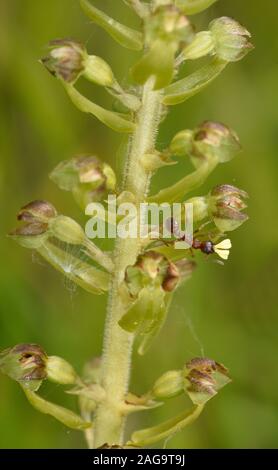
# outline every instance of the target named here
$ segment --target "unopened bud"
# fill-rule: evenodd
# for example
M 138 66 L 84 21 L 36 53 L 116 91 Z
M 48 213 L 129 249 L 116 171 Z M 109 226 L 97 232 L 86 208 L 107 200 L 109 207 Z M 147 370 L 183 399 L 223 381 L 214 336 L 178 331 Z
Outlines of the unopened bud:
M 84 231 L 80 225 L 72 219 L 66 216 L 60 215 L 51 221 L 50 228 L 52 234 L 56 238 L 65 243 L 77 245 L 82 245 L 85 239 L 85 235 Z
M 213 189 L 207 199 L 208 199 L 209 212 L 219 230 L 224 233 L 224 232 L 231 231 L 236 229 L 248 220 L 248 216 L 241 211 L 247 207 L 244 201 L 249 196 L 246 192 L 231 185 L 220 185 Z
M 31 222 L 33 223 L 28 223 L 10 232 L 9 236 L 19 243 L 23 247 L 31 249 L 37 249 L 47 240 L 48 236 L 48 224 L 40 223 L 35 223 Z
M 184 386 L 184 379 L 182 370 L 173 370 L 165 373 L 156 381 L 152 389 L 151 393 L 154 398 L 161 399 L 170 398 L 178 395 L 183 392 Z
M 57 216 L 57 212 L 53 205 L 46 201 L 40 200 L 36 200 L 21 208 L 17 216 L 17 220 L 40 223 L 48 223 L 50 219 L 51 219 Z
M 41 60 L 49 72 L 58 78 L 68 83 L 74 83 L 84 71 L 84 59 L 86 56 L 86 51 L 83 45 L 76 41 L 69 39 L 59 39 L 49 42 L 50 51 L 48 55 Z
M 191 153 L 192 151 L 192 147 L 193 131 L 191 130 L 183 130 L 176 134 L 172 141 L 171 142 L 169 149 L 171 154 L 180 157 L 182 157 Z
M 84 156 L 79 156 L 72 159 L 61 162 L 52 172 L 50 177 L 61 189 L 72 192 L 76 200 L 83 208 L 92 202 L 97 202 L 103 199 L 107 194 L 115 189 L 116 181 L 116 177 L 112 168 L 107 164 L 103 162 L 95 156 L 86 155 Z
M 46 364 L 47 358 L 46 354 L 40 346 L 33 344 L 19 344 L 0 353 L 0 368 L 1 372 L 7 375 L 14 380 L 20 383 L 24 387 L 30 390 L 34 391 L 38 390 L 43 380 L 47 377 L 46 368 Z
M 214 43 L 215 53 L 220 59 L 230 62 L 234 62 L 243 58 L 253 47 L 253 46 L 249 40 L 251 36 L 248 30 L 239 23 L 233 19 L 228 17 L 221 17 L 211 22 L 209 28 L 211 32 Z
M 88 55 L 84 62 L 84 77 L 88 80 L 97 84 L 101 86 L 110 87 L 114 84 L 115 80 L 113 72 L 110 66 L 101 58 L 97 56 L 92 55 Z
M 207 31 L 203 31 L 196 34 L 195 38 L 193 40 L 183 51 L 183 53 L 185 60 L 192 60 L 200 58 L 214 52 L 214 43 L 213 38 L 211 32 Z
M 206 121 L 194 131 L 193 142 L 192 159 L 196 166 L 201 165 L 203 159 L 217 158 L 220 163 L 226 162 L 232 159 L 235 154 L 239 152 L 241 148 L 237 134 L 222 123 L 210 121 Z
M 74 83 L 82 75 L 88 80 L 102 86 L 109 87 L 113 85 L 115 81 L 111 67 L 100 57 L 88 54 L 84 45 L 77 41 L 69 39 L 59 39 L 50 42 L 49 46 L 50 50 L 49 54 L 41 60 L 49 72 L 56 77 L 67 83 Z
M 192 204 L 193 208 L 193 219 L 195 223 L 204 219 L 208 217 L 208 202 L 207 197 L 194 197 L 186 201 L 187 204 Z
M 76 383 L 77 375 L 73 367 L 65 360 L 59 357 L 55 356 L 51 356 L 47 358 L 46 366 L 46 370 L 47 378 L 52 381 L 57 383 L 66 385 Z
M 220 163 L 227 162 L 233 158 L 235 154 L 239 152 L 241 148 L 238 137 L 235 132 L 220 122 L 206 121 L 194 130 L 184 130 L 179 132 L 173 139 L 168 150 L 174 155 L 181 156 L 189 155 L 195 167 L 197 168 L 205 162 L 215 158 Z

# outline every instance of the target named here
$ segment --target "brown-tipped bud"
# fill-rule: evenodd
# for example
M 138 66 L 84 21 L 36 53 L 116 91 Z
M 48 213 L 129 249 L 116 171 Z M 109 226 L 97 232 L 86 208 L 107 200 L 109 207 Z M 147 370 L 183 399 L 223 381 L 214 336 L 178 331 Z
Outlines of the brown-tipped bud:
M 211 398 L 223 387 L 230 382 L 230 378 L 228 374 L 228 370 L 221 364 L 218 363 L 213 360 L 206 358 L 195 358 L 186 363 L 184 370 L 185 384 L 185 390 L 194 404 L 203 405 Z
M 209 27 L 214 42 L 215 54 L 221 59 L 230 62 L 234 62 L 243 58 L 253 47 L 249 39 L 250 39 L 251 35 L 248 30 L 235 20 L 228 17 L 221 17 L 211 22 Z
M 86 155 L 84 156 L 78 156 L 70 160 L 61 162 L 52 172 L 50 177 L 61 189 L 72 192 L 78 203 L 84 208 L 91 202 L 98 202 L 107 196 L 107 194 L 115 189 L 116 181 L 116 177 L 112 168 L 107 164 L 103 162 L 95 156 Z
M 93 55 L 88 55 L 87 51 L 84 45 L 77 41 L 69 39 L 57 39 L 49 43 L 50 53 L 41 60 L 49 72 L 56 77 L 67 83 L 73 83 L 82 75 L 88 80 L 101 86 L 110 87 L 114 85 L 115 79 L 111 67 L 100 57 Z
M 59 39 L 49 42 L 50 51 L 48 55 L 41 60 L 49 72 L 56 77 L 68 83 L 74 83 L 84 71 L 84 60 L 87 56 L 86 51 L 83 45 L 75 40 L 67 39 Z
M 206 121 L 193 130 L 184 130 L 179 132 L 173 139 L 170 145 L 169 150 L 171 154 L 182 157 L 183 156 L 189 155 L 195 167 L 198 167 L 205 162 L 215 159 L 220 163 L 226 162 L 230 160 L 240 151 L 241 147 L 238 137 L 235 132 L 223 124 L 218 122 L 210 121 Z
M 210 121 L 206 121 L 198 127 L 194 132 L 193 139 L 193 143 L 192 158 L 197 167 L 202 163 L 204 159 L 217 158 L 220 163 L 229 161 L 242 149 L 237 134 L 232 130 L 223 124 L 218 122 Z
M 248 194 L 244 191 L 237 188 L 231 185 L 220 185 L 213 189 L 208 197 L 208 204 L 210 216 L 213 218 L 214 222 L 221 232 L 231 231 L 236 229 L 248 220 L 248 216 L 242 212 L 247 206 L 244 200 L 248 198 Z
M 33 344 L 20 344 L 12 348 L 7 349 L 0 354 L 0 371 L 18 382 L 27 389 L 34 391 L 38 390 L 43 380 L 47 377 L 46 368 L 46 364 L 47 358 L 46 354 L 40 346 Z
M 28 204 L 22 208 L 17 215 L 17 219 L 24 222 L 24 224 L 8 234 L 17 241 L 22 246 L 32 249 L 37 249 L 45 242 L 48 237 L 49 222 L 57 216 L 56 210 L 49 202 L 37 200 Z
M 57 212 L 53 205 L 46 201 L 42 200 L 35 200 L 21 208 L 17 216 L 17 220 L 23 221 L 43 223 L 48 223 L 49 220 L 57 216 Z
M 31 249 L 36 249 L 40 247 L 44 243 L 48 237 L 48 224 L 42 223 L 35 223 L 31 222 L 24 225 L 10 232 L 9 236 L 19 243 L 22 246 Z

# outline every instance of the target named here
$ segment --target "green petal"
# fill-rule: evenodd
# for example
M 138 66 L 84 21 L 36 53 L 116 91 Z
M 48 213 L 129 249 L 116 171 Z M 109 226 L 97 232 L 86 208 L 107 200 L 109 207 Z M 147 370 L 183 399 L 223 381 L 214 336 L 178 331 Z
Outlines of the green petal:
M 106 32 L 112 36 L 112 38 L 124 47 L 133 50 L 141 50 L 143 46 L 142 34 L 139 32 L 124 25 L 123 25 L 107 15 L 95 7 L 87 0 L 80 0 L 81 7 L 87 16 L 95 23 L 99 26 L 103 28 Z

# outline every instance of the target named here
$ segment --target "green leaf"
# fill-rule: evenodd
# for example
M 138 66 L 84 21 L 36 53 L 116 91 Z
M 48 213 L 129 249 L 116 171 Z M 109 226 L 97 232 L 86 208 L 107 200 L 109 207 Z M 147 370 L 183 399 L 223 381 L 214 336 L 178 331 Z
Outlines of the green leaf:
M 141 447 L 145 447 L 156 443 L 157 442 L 170 437 L 176 433 L 179 432 L 187 426 L 193 423 L 199 416 L 203 410 L 203 406 L 196 406 L 191 409 L 184 412 L 174 418 L 172 418 L 159 425 L 141 430 L 134 432 L 129 443 L 131 445 L 135 445 Z
M 201 91 L 209 85 L 212 81 L 218 77 L 228 64 L 228 62 L 215 58 L 211 62 L 195 72 L 184 78 L 172 84 L 165 88 L 164 92 L 164 96 L 163 103 L 166 105 L 175 105 L 183 102 Z
M 33 407 L 38 411 L 42 413 L 50 415 L 56 419 L 61 422 L 66 426 L 73 429 L 82 431 L 91 427 L 92 423 L 84 421 L 81 417 L 70 410 L 50 402 L 46 400 L 39 396 L 35 393 L 22 387 L 23 390 L 28 400 Z
M 166 42 L 158 39 L 151 47 L 147 54 L 131 69 L 131 73 L 135 81 L 143 85 L 151 76 L 155 76 L 155 82 L 154 89 L 157 90 L 167 86 L 172 81 L 174 74 L 174 68 L 176 45 L 174 44 L 169 44 Z
M 79 255 L 78 249 L 71 250 L 67 244 L 58 246 L 52 241 L 50 240 L 45 243 L 37 250 L 39 254 L 55 268 L 69 279 L 87 291 L 94 294 L 101 294 L 109 289 L 110 278 L 109 274 L 98 269 L 86 262 L 86 257 L 84 256 L 85 260 L 78 257 Z
M 80 111 L 94 115 L 98 119 L 104 124 L 112 129 L 117 132 L 124 133 L 130 133 L 134 132 L 135 128 L 135 124 L 127 119 L 125 115 L 123 118 L 121 114 L 111 111 L 107 110 L 96 104 L 92 102 L 77 91 L 73 86 L 68 84 L 64 84 L 66 90 L 70 98 L 74 104 Z
M 110 17 L 100 10 L 95 7 L 87 0 L 80 0 L 81 7 L 87 16 L 95 23 L 99 26 L 103 28 L 112 38 L 124 47 L 133 50 L 141 50 L 143 46 L 143 39 L 141 33 L 122 24 Z

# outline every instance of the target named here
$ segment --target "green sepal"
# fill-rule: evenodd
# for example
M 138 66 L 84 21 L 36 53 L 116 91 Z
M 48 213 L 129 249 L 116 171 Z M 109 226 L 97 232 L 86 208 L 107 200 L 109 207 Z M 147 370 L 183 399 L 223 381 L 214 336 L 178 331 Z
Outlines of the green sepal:
M 168 42 L 157 39 L 146 54 L 131 70 L 132 77 L 138 84 L 144 84 L 151 76 L 155 77 L 154 89 L 157 90 L 165 87 L 171 83 L 174 74 L 176 43 L 169 44 Z
M 91 427 L 92 423 L 84 421 L 81 417 L 70 410 L 55 404 L 51 402 L 47 401 L 33 392 L 22 387 L 23 390 L 30 404 L 38 411 L 44 414 L 50 415 L 62 423 L 66 426 L 72 429 L 82 431 Z
M 225 68 L 228 64 L 228 62 L 215 58 L 211 62 L 195 72 L 184 78 L 172 84 L 165 88 L 164 93 L 163 103 L 166 105 L 174 105 L 179 104 L 185 101 L 196 94 L 200 92 L 209 85 L 212 81 L 216 79 Z
M 184 411 L 184 412 L 174 418 L 172 418 L 156 426 L 137 431 L 132 434 L 131 441 L 127 444 L 143 447 L 149 446 L 157 442 L 168 438 L 175 434 L 194 422 L 199 416 L 203 410 L 203 406 L 194 406 L 192 409 Z
M 122 46 L 132 50 L 141 50 L 143 46 L 143 41 L 142 34 L 139 32 L 120 23 L 92 5 L 88 0 L 80 0 L 81 7 L 87 16 L 95 23 L 99 26 L 103 28 L 110 36 Z
M 115 112 L 107 110 L 96 104 L 92 102 L 76 90 L 73 86 L 68 84 L 64 84 L 66 90 L 69 96 L 73 103 L 80 111 L 94 115 L 97 119 L 110 128 L 117 132 L 124 133 L 132 133 L 135 129 L 135 125 L 132 121 L 128 120 L 126 114 L 125 116 Z

